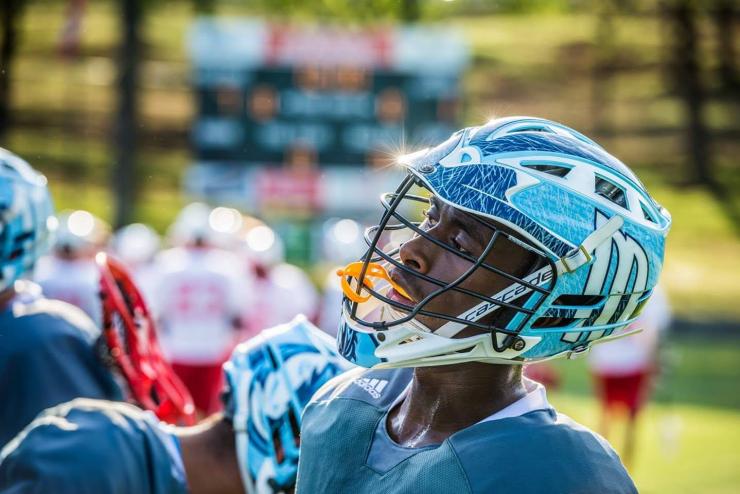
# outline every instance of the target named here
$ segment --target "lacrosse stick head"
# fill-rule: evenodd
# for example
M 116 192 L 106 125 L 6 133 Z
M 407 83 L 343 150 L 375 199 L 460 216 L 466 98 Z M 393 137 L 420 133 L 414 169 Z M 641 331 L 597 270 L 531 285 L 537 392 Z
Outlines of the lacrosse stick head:
M 192 397 L 166 360 L 158 344 L 155 325 L 143 296 L 123 264 L 101 251 L 95 258 L 100 274 L 100 293 L 102 304 L 103 336 L 109 355 L 127 384 L 130 398 L 146 409 L 153 411 L 162 420 L 173 424 L 192 425 L 196 420 Z

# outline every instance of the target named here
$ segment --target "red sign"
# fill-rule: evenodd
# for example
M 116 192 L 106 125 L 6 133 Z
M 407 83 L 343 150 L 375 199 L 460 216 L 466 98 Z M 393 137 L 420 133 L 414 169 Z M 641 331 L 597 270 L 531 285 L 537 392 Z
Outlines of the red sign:
M 311 29 L 271 25 L 267 37 L 266 62 L 273 65 L 292 66 L 341 66 L 370 68 L 389 67 L 391 63 L 391 47 L 392 43 L 390 32 L 385 30 L 350 30 L 325 27 Z
M 321 209 L 320 184 L 321 174 L 315 170 L 294 170 L 284 168 L 280 169 L 266 169 L 260 170 L 256 178 L 256 191 L 261 211 L 268 213 L 270 212 L 313 213 Z

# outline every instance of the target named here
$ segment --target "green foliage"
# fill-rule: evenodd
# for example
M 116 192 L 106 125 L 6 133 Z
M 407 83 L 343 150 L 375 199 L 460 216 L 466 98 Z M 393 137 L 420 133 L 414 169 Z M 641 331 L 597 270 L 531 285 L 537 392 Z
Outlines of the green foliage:
M 249 3 L 249 8 L 253 14 L 261 14 L 282 19 L 317 20 L 321 22 L 334 21 L 346 21 L 354 24 L 372 22 L 392 21 L 402 18 L 406 6 L 410 4 L 417 4 L 416 0 L 359 0 L 355 1 L 337 0 L 320 0 L 309 2 L 298 0 L 256 0 Z M 233 1 L 221 2 L 227 6 L 236 6 L 241 2 Z
M 635 462 L 629 471 L 641 494 L 736 494 L 740 479 L 740 472 L 736 467 L 740 462 L 740 412 L 706 406 L 653 404 L 648 406 L 640 418 L 636 441 Z M 568 415 L 590 428 L 596 429 L 598 425 L 598 404 L 593 398 L 563 393 L 549 393 L 549 398 L 559 411 Z M 611 430 L 608 438 L 618 452 L 623 451 L 624 421 L 617 419 L 611 425 Z

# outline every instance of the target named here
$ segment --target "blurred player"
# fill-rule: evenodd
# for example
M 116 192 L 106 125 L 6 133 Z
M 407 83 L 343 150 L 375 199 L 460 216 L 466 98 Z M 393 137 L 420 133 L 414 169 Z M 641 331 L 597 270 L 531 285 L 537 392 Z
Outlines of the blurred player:
M 78 400 L 47 410 L 0 453 L 0 494 L 52 493 L 57 494 L 184 494 L 229 493 L 270 494 L 293 491 L 297 469 L 299 432 L 303 407 L 319 387 L 348 367 L 336 353 L 335 343 L 301 317 L 290 323 L 267 331 L 237 348 L 224 368 L 226 379 L 225 414 L 215 416 L 192 428 L 176 428 L 157 423 L 152 414 L 126 404 L 115 404 L 94 400 Z
M 244 245 L 249 265 L 254 274 L 255 286 L 255 304 L 250 326 L 253 332 L 265 327 L 270 327 L 287 321 L 299 314 L 303 314 L 312 321 L 316 320 L 319 301 L 317 292 L 311 281 L 302 269 L 285 261 L 283 242 L 274 230 L 265 224 L 259 224 L 247 230 L 244 236 Z
M 41 286 L 46 297 L 67 302 L 80 308 L 99 326 L 101 313 L 100 301 L 98 296 L 99 288 L 99 275 L 94 260 L 95 253 L 104 247 L 109 235 L 109 228 L 107 224 L 87 211 L 78 210 L 61 213 L 58 217 L 59 224 L 53 248 L 53 254 L 40 259 L 34 273 L 34 281 Z
M 658 280 L 670 218 L 624 164 L 586 137 L 563 125 L 537 118 L 512 116 L 456 132 L 446 142 L 399 159 L 409 174 L 395 192 L 381 196 L 385 211 L 378 226 L 369 230 L 370 248 L 361 261 L 346 266 L 341 273 L 345 299 L 337 341 L 340 355 L 370 370 L 348 372 L 319 391 L 304 411 L 297 492 L 406 493 L 636 493 L 636 488 L 615 452 L 604 439 L 556 411 L 548 402 L 544 387 L 522 377 L 522 363 L 582 355 L 595 342 L 630 324 Z M 383 251 L 383 237 L 404 230 L 407 236 L 397 249 Z
M 100 331 L 82 311 L 64 302 L 44 299 L 38 285 L 18 279 L 31 272 L 37 259 L 48 249 L 56 222 L 45 179 L 20 158 L 0 147 L 0 448 L 12 438 L 43 409 L 79 397 L 119 399 L 121 394 L 108 371 L 98 359 L 94 344 Z
M 589 362 L 598 395 L 602 405 L 600 427 L 601 434 L 608 438 L 609 426 L 615 412 L 625 410 L 628 420 L 625 434 L 623 455 L 626 465 L 630 465 L 634 456 L 636 424 L 639 413 L 649 397 L 653 377 L 658 370 L 659 344 L 662 336 L 671 324 L 671 310 L 665 294 L 659 284 L 654 290 L 652 296 L 637 320 L 627 331 L 638 328 L 643 330 L 631 336 L 618 339 L 608 345 L 596 346 L 589 356 Z
M 138 286 L 144 293 L 147 299 L 151 298 L 151 291 L 156 279 L 156 271 L 153 261 L 160 248 L 160 237 L 154 229 L 147 225 L 140 223 L 134 223 L 121 228 L 115 232 L 111 244 L 114 255 L 123 261 L 131 270 Z
M 360 257 L 364 251 L 366 246 L 363 238 L 362 229 L 359 223 L 349 218 L 328 220 L 323 227 L 323 257 L 330 265 L 330 271 L 323 285 L 323 293 L 318 321 L 319 327 L 330 335 L 335 336 L 340 322 L 341 310 L 342 292 L 339 278 L 336 275 L 336 270 L 351 261 Z
M 221 241 L 220 233 L 213 227 L 213 210 L 204 204 L 194 203 L 184 208 L 170 229 L 169 236 L 172 243 L 180 246 L 161 252 L 156 259 L 156 280 L 151 291 L 151 305 L 159 324 L 161 346 L 176 372 L 191 393 L 196 407 L 205 415 L 214 412 L 220 405 L 218 397 L 221 386 L 221 366 L 240 339 L 242 328 L 242 317 L 251 305 L 252 289 L 241 268 L 242 263 L 235 254 L 217 247 Z

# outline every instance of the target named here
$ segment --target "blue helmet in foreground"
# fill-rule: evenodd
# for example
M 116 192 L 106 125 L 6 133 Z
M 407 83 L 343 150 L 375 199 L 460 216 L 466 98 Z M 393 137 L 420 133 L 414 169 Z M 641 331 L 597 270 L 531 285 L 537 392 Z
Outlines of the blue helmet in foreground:
M 608 338 L 634 321 L 657 283 L 663 264 L 665 241 L 671 222 L 670 214 L 653 199 L 631 170 L 593 141 L 564 125 L 530 116 L 496 119 L 482 126 L 462 129 L 437 146 L 400 158 L 409 175 L 394 193 L 383 195 L 384 214 L 379 225 L 368 230 L 366 240 L 370 246 L 361 263 L 353 263 L 340 272 L 345 289 L 342 320 L 337 337 L 340 353 L 353 362 L 366 367 L 411 367 L 443 365 L 474 361 L 493 363 L 522 363 L 578 354 L 588 349 L 593 342 Z M 458 250 L 445 239 L 435 238 L 434 226 L 417 214 L 430 195 L 488 229 L 488 243 L 480 256 Z M 443 249 L 456 255 L 470 267 L 454 281 L 429 277 L 401 261 L 399 253 L 404 243 L 420 237 L 429 241 L 429 249 Z M 526 273 L 514 275 L 490 264 L 496 243 L 515 244 L 537 258 Z M 400 302 L 393 272 L 435 289 L 422 299 Z M 476 270 L 484 270 L 502 288 L 490 294 L 465 289 L 465 282 Z M 447 292 L 471 301 L 467 307 L 447 307 L 448 312 L 428 308 L 434 299 Z M 433 330 L 417 318 L 437 320 L 441 326 Z M 477 328 L 476 334 L 460 335 L 466 328 Z
M 349 365 L 337 354 L 334 341 L 301 315 L 289 323 L 267 330 L 237 347 L 224 367 L 226 386 L 224 398 L 226 416 L 232 421 L 236 436 L 237 454 L 245 490 L 249 494 L 270 494 L 293 487 L 297 473 L 300 423 L 303 410 L 317 390 L 328 381 L 348 369 Z
M 33 267 L 37 259 L 45 253 L 51 244 L 51 233 L 56 227 L 56 220 L 51 199 L 48 191 L 46 178 L 35 170 L 26 162 L 16 155 L 0 147 L 0 291 L 7 289 L 18 279 Z

